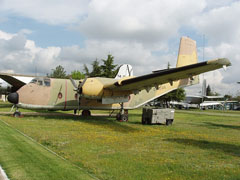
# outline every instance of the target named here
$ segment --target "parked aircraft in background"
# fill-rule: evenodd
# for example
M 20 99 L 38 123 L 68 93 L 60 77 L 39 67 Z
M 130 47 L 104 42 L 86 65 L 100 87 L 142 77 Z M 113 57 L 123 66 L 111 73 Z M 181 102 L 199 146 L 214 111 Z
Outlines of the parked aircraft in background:
M 184 103 L 193 104 L 198 104 L 198 105 L 204 101 L 207 100 L 209 101 L 210 100 L 222 99 L 225 97 L 223 96 L 207 96 L 207 88 L 206 79 L 204 79 L 202 84 L 202 88 L 201 95 L 187 95 L 184 101 Z
M 176 68 L 167 69 L 155 71 L 152 73 L 146 75 L 135 77 L 133 76 L 123 77 L 119 79 L 93 77 L 77 81 L 66 79 L 56 79 L 44 77 L 33 79 L 29 84 L 23 85 L 21 87 L 17 92 L 9 94 L 8 98 L 9 102 L 13 103 L 17 107 L 32 109 L 63 110 L 82 110 L 82 115 L 91 115 L 90 110 L 95 109 L 103 110 L 104 109 L 121 110 L 117 115 L 117 119 L 125 121 L 128 120 L 127 110 L 137 108 L 169 92 L 178 88 L 192 85 L 199 82 L 199 74 L 231 65 L 230 61 L 225 58 L 218 59 L 197 63 L 197 57 L 196 42 L 190 38 L 182 37 L 180 43 L 179 51 Z M 6 80 L 12 76 L 5 76 L 4 80 Z M 17 110 L 14 115 L 19 116 L 19 112 Z M 3 78 L 1 74 L 0 77 Z

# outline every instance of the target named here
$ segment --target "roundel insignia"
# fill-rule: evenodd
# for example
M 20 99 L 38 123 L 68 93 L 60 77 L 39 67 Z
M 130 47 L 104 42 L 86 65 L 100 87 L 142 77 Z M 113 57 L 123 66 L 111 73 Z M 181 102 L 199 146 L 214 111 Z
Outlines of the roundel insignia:
M 62 97 L 62 93 L 60 91 L 58 94 L 58 98 L 61 99 Z
M 78 94 L 76 92 L 75 94 L 75 98 L 77 101 L 78 97 Z

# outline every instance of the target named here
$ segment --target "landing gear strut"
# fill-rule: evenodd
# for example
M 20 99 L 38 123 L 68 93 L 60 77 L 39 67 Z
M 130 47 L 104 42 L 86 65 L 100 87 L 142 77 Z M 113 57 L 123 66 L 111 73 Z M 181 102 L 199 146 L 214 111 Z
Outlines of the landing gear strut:
M 123 103 L 121 103 L 121 107 L 120 111 L 116 116 L 116 120 L 123 122 L 127 122 L 128 120 L 128 110 L 124 110 L 123 105 Z
M 16 109 L 14 113 L 13 112 L 13 117 L 19 118 L 20 116 L 21 118 L 21 113 L 16 106 Z

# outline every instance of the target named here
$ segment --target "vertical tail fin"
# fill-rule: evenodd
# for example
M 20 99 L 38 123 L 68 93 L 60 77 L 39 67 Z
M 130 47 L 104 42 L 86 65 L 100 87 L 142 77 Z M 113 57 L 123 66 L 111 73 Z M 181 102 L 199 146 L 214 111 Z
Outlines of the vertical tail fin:
M 196 41 L 193 40 L 187 37 L 182 37 L 180 41 L 179 50 L 178 56 L 177 63 L 176 67 L 179 67 L 196 63 L 198 62 L 196 46 Z
M 188 65 L 197 63 L 198 61 L 196 45 L 196 41 L 193 40 L 187 37 L 181 37 L 180 41 L 178 57 L 176 67 L 180 67 Z M 198 75 L 189 79 L 181 80 L 180 79 L 181 85 L 182 86 L 187 86 L 197 84 L 199 83 L 199 77 Z
M 124 64 L 120 66 L 118 73 L 115 78 L 116 79 L 120 79 L 124 77 L 133 76 L 133 69 L 131 65 L 127 64 Z
M 206 90 L 207 88 L 206 83 L 206 79 L 203 79 L 202 90 L 202 96 L 205 97 L 206 95 Z

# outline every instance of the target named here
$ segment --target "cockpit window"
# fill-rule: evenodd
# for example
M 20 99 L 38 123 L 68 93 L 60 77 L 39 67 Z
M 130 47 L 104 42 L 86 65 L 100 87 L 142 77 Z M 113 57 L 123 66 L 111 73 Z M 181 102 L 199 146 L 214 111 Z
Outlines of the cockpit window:
M 48 78 L 37 78 L 33 79 L 30 83 L 36 84 L 40 86 L 50 86 L 50 79 Z
M 45 86 L 50 86 L 50 79 L 45 78 L 44 81 Z
M 42 86 L 43 85 L 43 81 L 42 80 L 38 80 L 37 83 L 38 85 Z
M 37 83 L 37 79 L 33 79 L 30 83 L 36 84 Z

